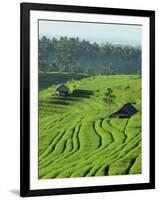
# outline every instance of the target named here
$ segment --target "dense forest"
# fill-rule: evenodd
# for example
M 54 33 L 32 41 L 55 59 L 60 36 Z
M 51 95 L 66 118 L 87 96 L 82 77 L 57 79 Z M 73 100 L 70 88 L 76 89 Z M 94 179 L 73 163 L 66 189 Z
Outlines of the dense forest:
M 141 48 L 137 47 L 118 45 L 113 45 L 110 43 L 101 44 L 95 43 L 97 42 L 92 43 L 86 40 L 81 40 L 78 38 L 74 38 L 62 37 L 58 39 L 54 38 L 50 39 L 44 36 L 39 39 L 39 71 L 48 72 L 69 72 L 74 73 L 97 74 L 109 75 L 112 74 L 135 74 L 141 72 Z

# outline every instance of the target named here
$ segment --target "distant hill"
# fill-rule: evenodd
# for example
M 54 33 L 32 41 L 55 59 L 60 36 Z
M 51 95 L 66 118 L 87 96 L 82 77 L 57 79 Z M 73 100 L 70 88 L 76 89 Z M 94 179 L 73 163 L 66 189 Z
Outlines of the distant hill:
M 50 39 L 45 36 L 39 39 L 39 71 L 43 71 L 48 72 L 48 71 L 55 72 L 65 72 L 78 73 L 93 74 L 97 75 L 98 74 L 106 75 L 113 74 L 136 74 L 141 72 L 141 47 L 128 46 L 118 45 L 113 45 L 108 43 L 102 44 L 92 43 L 86 40 L 81 40 L 78 38 L 74 38 L 62 37 L 59 39 L 54 38 Z

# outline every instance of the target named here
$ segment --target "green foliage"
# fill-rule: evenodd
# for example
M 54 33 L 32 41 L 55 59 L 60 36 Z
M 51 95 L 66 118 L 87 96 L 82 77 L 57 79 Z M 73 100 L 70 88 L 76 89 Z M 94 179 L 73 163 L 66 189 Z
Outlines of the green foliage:
M 58 39 L 54 38 L 50 39 L 45 36 L 39 39 L 39 71 L 52 72 L 58 72 L 81 73 L 86 73 L 92 75 L 98 75 L 127 74 L 135 74 L 141 72 L 141 48 L 139 47 L 113 45 L 108 43 L 103 44 L 91 43 L 85 40 L 79 40 L 79 38 L 74 38 L 62 37 Z
M 116 97 L 113 93 L 112 95 L 113 91 L 111 88 L 107 88 L 107 92 L 106 90 L 104 101 L 108 104 L 109 108 L 109 116 L 111 113 L 111 104 L 115 103 L 114 102 L 114 100 Z
M 139 174 L 142 172 L 141 165 L 141 112 L 139 112 L 129 119 L 108 118 L 107 114 L 109 110 L 109 106 L 104 103 L 103 99 L 107 94 L 107 98 L 116 94 L 116 101 L 112 105 L 112 112 L 117 110 L 128 101 L 128 96 L 124 93 L 130 92 L 134 97 L 136 102 L 135 107 L 140 110 L 141 104 L 141 79 L 136 75 L 116 75 L 106 76 L 100 75 L 92 77 L 87 77 L 76 80 L 70 73 L 70 79 L 66 83 L 69 88 L 73 88 L 74 92 L 65 98 L 65 97 L 52 96 L 56 88 L 61 82 L 61 77 L 65 76 L 63 74 L 56 73 L 56 81 L 54 85 L 52 85 L 52 78 L 48 79 L 48 84 L 50 87 L 39 92 L 39 169 L 39 178 L 42 179 L 56 178 L 77 177 L 86 177 L 112 175 L 135 174 Z M 41 73 L 41 77 L 49 75 Z M 129 84 L 129 89 L 125 91 L 125 89 Z M 105 91 L 105 87 L 108 87 L 107 92 Z

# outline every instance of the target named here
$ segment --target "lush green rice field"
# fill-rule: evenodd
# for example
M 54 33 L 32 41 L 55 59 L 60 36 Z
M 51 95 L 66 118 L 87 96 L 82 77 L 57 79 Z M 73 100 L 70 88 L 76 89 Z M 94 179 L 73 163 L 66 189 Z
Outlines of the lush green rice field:
M 136 75 L 115 75 L 111 76 L 99 76 L 84 78 L 80 80 L 75 80 L 67 81 L 66 85 L 72 90 L 80 91 L 76 94 L 71 94 L 66 97 L 59 97 L 53 95 L 57 86 L 57 83 L 44 90 L 40 90 L 39 95 L 39 178 L 46 179 L 55 178 L 80 177 L 133 174 L 137 174 L 141 173 L 141 78 Z M 124 104 L 128 102 L 135 103 L 134 106 L 140 111 L 129 119 L 109 118 L 108 115 L 108 106 L 103 100 L 107 87 L 111 88 L 116 96 L 115 102 L 112 106 L 112 112 L 118 110 Z M 129 85 L 130 89 L 126 89 Z

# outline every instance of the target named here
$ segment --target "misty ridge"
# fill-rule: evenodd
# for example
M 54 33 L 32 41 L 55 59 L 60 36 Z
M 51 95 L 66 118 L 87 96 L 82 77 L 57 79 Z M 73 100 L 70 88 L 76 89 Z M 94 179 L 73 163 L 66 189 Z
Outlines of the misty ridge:
M 49 38 L 45 36 L 39 38 L 38 52 L 39 71 L 46 72 L 60 72 L 81 73 L 95 75 L 99 75 L 99 74 L 103 75 L 124 74 L 141 74 L 141 47 L 139 46 L 121 45 L 117 45 L 106 42 L 101 44 L 95 42 L 91 42 L 85 39 L 81 40 L 78 37 L 74 38 L 70 38 L 66 36 L 65 37 L 55 38 L 56 37 Z

